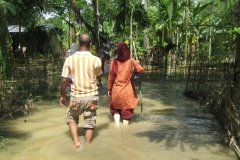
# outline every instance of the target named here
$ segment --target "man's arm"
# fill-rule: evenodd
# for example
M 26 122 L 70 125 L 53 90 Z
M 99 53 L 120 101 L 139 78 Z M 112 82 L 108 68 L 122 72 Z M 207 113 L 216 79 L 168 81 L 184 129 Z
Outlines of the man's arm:
M 69 58 L 67 58 L 64 64 L 62 74 L 62 80 L 60 86 L 60 105 L 65 106 L 66 106 L 66 94 L 65 94 L 67 86 L 67 76 L 68 78 L 71 73 L 69 65 Z
M 67 82 L 67 78 L 64 78 L 63 76 L 60 86 L 60 105 L 62 106 L 66 106 L 66 94 Z
M 67 83 L 67 78 L 64 78 L 63 76 L 60 86 L 60 95 L 62 96 L 66 96 L 65 91 L 66 93 Z
M 102 63 L 100 58 L 97 58 L 97 61 L 94 67 L 95 69 L 96 76 L 100 76 L 103 72 L 102 71 Z

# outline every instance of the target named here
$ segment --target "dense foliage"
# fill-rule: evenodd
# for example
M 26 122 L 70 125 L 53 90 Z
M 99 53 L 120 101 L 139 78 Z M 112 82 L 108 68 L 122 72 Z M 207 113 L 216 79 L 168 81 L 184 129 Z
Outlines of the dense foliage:
M 99 13 L 99 28 L 101 43 L 105 41 L 112 41 L 112 42 L 128 40 L 131 46 L 133 40 L 135 42 L 138 54 L 149 53 L 152 47 L 159 46 L 168 51 L 169 45 L 173 44 L 177 46 L 175 54 L 182 56 L 186 59 L 189 51 L 189 46 L 201 42 L 198 48 L 204 56 L 208 56 L 209 59 L 215 59 L 220 56 L 226 56 L 233 47 L 229 46 L 234 39 L 234 35 L 240 31 L 234 22 L 234 8 L 236 2 L 234 0 L 224 1 L 218 0 L 214 1 L 204 0 L 186 0 L 182 1 L 166 0 L 153 1 L 143 0 L 111 0 L 109 1 L 99 1 L 98 9 Z M 64 34 L 62 40 L 64 48 L 68 48 L 71 43 L 76 40 L 75 35 L 84 32 L 88 32 L 95 36 L 94 27 L 94 21 L 93 6 L 91 1 L 77 0 L 65 1 L 61 0 L 41 1 L 37 0 L 31 1 L 20 0 L 16 1 L 7 1 L 1 0 L 0 7 L 4 8 L 1 12 L 1 17 L 5 17 L 5 20 L 1 18 L 5 27 L 10 24 L 14 24 L 30 28 L 38 25 L 47 24 L 53 24 L 62 29 Z M 8 41 L 2 38 L 8 36 L 1 32 L 1 42 Z M 4 43 L 2 43 L 1 48 L 4 47 Z M 7 51 L 2 51 L 4 55 Z

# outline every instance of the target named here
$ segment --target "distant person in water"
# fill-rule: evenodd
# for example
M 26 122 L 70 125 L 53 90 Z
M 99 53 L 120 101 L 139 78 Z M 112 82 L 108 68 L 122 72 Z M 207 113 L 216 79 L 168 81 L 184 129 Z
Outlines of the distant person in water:
M 83 113 L 84 121 L 83 126 L 85 130 L 85 139 L 86 143 L 90 143 L 92 141 L 93 133 L 96 123 L 96 111 L 98 108 L 98 97 L 97 76 L 102 75 L 101 63 L 101 59 L 93 55 L 89 52 L 91 41 L 90 37 L 86 34 L 80 35 L 79 44 L 79 50 L 65 60 L 62 73 L 62 80 L 60 88 L 61 97 L 60 98 L 60 103 L 62 106 L 66 106 L 66 95 L 65 95 L 67 84 L 67 79 L 71 74 L 72 78 L 70 100 L 69 107 L 67 111 L 67 123 L 71 132 L 75 146 L 76 148 L 80 147 L 80 142 L 79 142 L 77 126 L 79 122 L 79 116 Z
M 111 60 L 111 58 L 109 54 L 106 54 L 103 60 L 102 61 L 102 67 L 103 73 L 102 78 L 103 76 L 105 80 L 106 78 L 106 82 L 107 81 L 110 68 Z M 104 89 L 107 89 L 107 86 L 103 86 Z
M 111 62 L 111 58 L 110 55 L 106 55 L 105 59 L 104 60 L 104 64 L 103 71 L 104 75 L 108 76 Z
M 140 62 L 130 58 L 130 52 L 129 48 L 126 44 L 126 43 L 121 42 L 117 44 L 116 54 L 118 55 L 112 61 L 108 78 L 108 94 L 110 97 L 110 111 L 114 118 L 114 119 L 117 126 L 118 128 L 120 124 L 120 119 L 122 119 L 124 124 L 128 125 L 133 116 L 134 108 L 137 106 L 138 102 L 137 94 L 131 78 L 134 72 L 143 73 L 144 71 L 143 67 L 140 64 Z
M 110 63 L 111 61 L 110 57 L 111 58 L 109 54 L 110 48 L 110 46 L 109 45 L 105 45 L 100 49 L 99 54 L 100 58 L 102 62 L 102 66 L 103 76 L 108 75 Z M 98 78 L 98 83 L 99 87 L 104 88 L 102 84 L 102 76 L 101 76 L 99 77 Z M 106 47 L 107 46 L 109 47 Z

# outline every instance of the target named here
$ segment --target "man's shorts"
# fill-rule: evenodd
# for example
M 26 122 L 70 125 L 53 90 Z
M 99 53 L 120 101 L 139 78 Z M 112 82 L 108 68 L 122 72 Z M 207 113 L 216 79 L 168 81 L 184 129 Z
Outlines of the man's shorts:
M 86 128 L 94 128 L 96 125 L 96 110 L 98 107 L 98 97 L 96 96 L 92 96 L 90 97 L 78 97 L 80 98 L 72 97 L 70 98 L 70 102 L 69 107 L 67 111 L 67 115 L 66 120 L 68 125 L 70 123 L 74 123 L 78 124 L 79 122 L 79 116 L 83 113 L 84 121 L 83 127 Z M 96 109 L 91 109 L 92 104 L 96 106 Z

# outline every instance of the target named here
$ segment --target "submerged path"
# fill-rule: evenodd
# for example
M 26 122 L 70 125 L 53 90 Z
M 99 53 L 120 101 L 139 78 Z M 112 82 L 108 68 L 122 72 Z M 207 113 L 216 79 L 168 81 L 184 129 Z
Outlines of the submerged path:
M 136 110 L 135 118 L 130 126 L 121 126 L 118 130 L 114 124 L 112 118 L 109 113 L 107 104 L 108 100 L 106 93 L 102 90 L 100 101 L 102 107 L 98 110 L 97 125 L 94 139 L 92 144 L 86 146 L 84 143 L 83 130 L 81 126 L 82 116 L 80 120 L 80 125 L 79 132 L 82 145 L 81 149 L 75 149 L 71 139 L 64 119 L 66 108 L 59 107 L 58 101 L 46 102 L 38 102 L 35 106 L 34 113 L 28 118 L 28 122 L 24 123 L 24 118 L 19 118 L 12 121 L 0 121 L 0 133 L 5 135 L 9 140 L 6 148 L 0 151 L 0 160 L 95 160 L 183 160 L 237 160 L 235 153 L 229 150 L 226 146 L 222 145 L 222 139 L 220 129 L 216 121 L 212 115 L 202 112 L 197 102 L 192 101 L 186 98 L 181 94 L 184 87 L 184 83 L 170 83 L 166 82 L 150 83 L 143 83 L 143 97 L 144 115 L 142 119 L 139 106 Z

